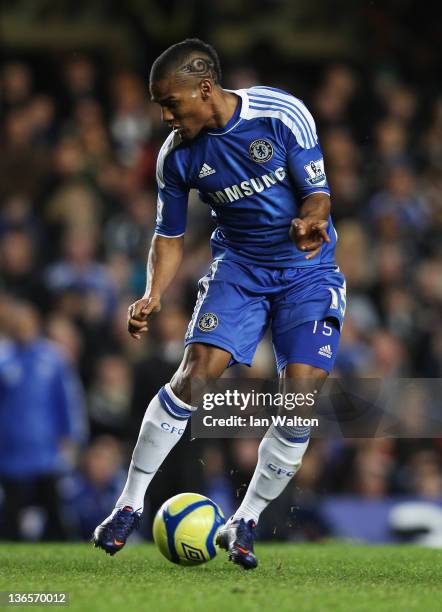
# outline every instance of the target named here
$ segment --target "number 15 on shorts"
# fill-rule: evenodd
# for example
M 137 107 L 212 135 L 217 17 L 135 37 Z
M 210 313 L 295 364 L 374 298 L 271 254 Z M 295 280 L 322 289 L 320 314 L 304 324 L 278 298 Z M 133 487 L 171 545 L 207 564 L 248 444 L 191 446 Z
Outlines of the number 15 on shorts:
M 313 330 L 313 334 L 320 333 L 322 332 L 322 335 L 327 336 L 331 336 L 333 332 L 333 325 L 329 322 L 323 320 L 321 321 L 316 321 L 318 320 L 314 321 Z

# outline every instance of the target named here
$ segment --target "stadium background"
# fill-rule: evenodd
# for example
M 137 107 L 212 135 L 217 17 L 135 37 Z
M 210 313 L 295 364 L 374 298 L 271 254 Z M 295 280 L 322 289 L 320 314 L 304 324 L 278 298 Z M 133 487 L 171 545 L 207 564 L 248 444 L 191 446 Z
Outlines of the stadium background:
M 223 85 L 234 89 L 258 83 L 284 88 L 306 101 L 317 122 L 332 193 L 333 213 L 339 235 L 337 258 L 349 285 L 348 310 L 336 372 L 377 377 L 440 377 L 442 373 L 442 100 L 435 76 L 440 73 L 437 25 L 414 1 L 309 3 L 280 0 L 204 2 L 128 0 L 124 3 L 8 0 L 2 3 L 0 210 L 0 532 L 2 539 L 88 539 L 94 526 L 108 514 L 118 493 L 147 402 L 174 371 L 182 356 L 182 339 L 195 299 L 197 279 L 204 274 L 210 257 L 208 241 L 212 226 L 208 210 L 192 198 L 184 263 L 147 338 L 138 344 L 126 332 L 126 306 L 144 290 L 145 261 L 155 215 L 154 159 L 167 131 L 160 123 L 159 110 L 148 103 L 147 78 L 150 62 L 167 46 L 188 36 L 198 36 L 217 47 L 224 70 Z M 387 521 L 391 507 L 408 498 L 422 502 L 421 513 L 437 541 L 442 497 L 441 440 L 376 439 L 314 442 L 295 481 L 263 517 L 262 538 L 318 540 L 332 535 L 382 542 L 393 537 Z M 243 492 L 255 465 L 257 441 L 212 442 L 186 439 L 177 447 L 152 485 L 142 536 L 148 538 L 152 514 L 165 498 L 184 490 L 200 491 L 216 499 L 228 514 Z M 253 369 L 236 372 L 240 376 L 272 377 L 275 373 L 271 348 L 267 339 L 258 350 Z M 48 368 L 58 373 L 56 388 L 48 387 Z

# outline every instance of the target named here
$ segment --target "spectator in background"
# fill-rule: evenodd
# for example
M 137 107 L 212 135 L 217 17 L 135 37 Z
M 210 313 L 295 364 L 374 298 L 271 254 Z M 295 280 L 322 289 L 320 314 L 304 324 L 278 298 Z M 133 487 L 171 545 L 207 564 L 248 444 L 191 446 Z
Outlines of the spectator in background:
M 123 73 L 114 78 L 112 87 L 113 91 L 113 116 L 111 122 L 111 131 L 116 145 L 116 149 L 119 161 L 124 165 L 130 167 L 134 166 L 141 153 L 143 145 L 149 138 L 151 131 L 151 120 L 147 109 L 148 103 L 144 82 L 138 77 L 130 73 Z
M 32 74 L 28 65 L 18 62 L 11 62 L 4 65 L 1 72 L 2 92 L 3 104 L 7 110 L 18 107 L 23 107 L 30 99 L 32 92 Z
M 343 125 L 347 122 L 351 103 L 357 90 L 357 79 L 355 73 L 349 66 L 342 64 L 336 64 L 328 67 L 325 72 L 324 77 L 314 97 L 315 115 L 322 127 L 331 127 Z
M 104 237 L 107 254 L 123 253 L 133 260 L 144 257 L 146 250 L 146 246 L 153 232 L 154 220 L 154 213 L 156 205 L 156 198 L 153 192 L 138 192 L 129 195 L 124 204 L 124 209 L 122 213 L 114 215 L 110 220 L 105 229 Z
M 93 435 L 104 433 L 111 433 L 117 436 L 123 431 L 127 431 L 129 423 L 130 404 L 133 391 L 132 373 L 123 357 L 117 354 L 109 354 L 100 358 L 97 363 L 95 375 L 91 383 L 88 395 L 88 412 L 91 423 L 91 431 Z
M 377 122 L 375 129 L 375 144 L 376 148 L 375 152 L 380 164 L 388 166 L 397 163 L 405 163 L 408 158 L 408 139 L 405 127 L 397 118 L 386 118 Z M 381 165 L 377 168 L 381 171 Z
M 41 240 L 44 230 L 41 219 L 39 219 L 33 207 L 32 201 L 28 198 L 19 193 L 4 200 L 3 204 L 0 210 L 0 237 L 9 231 L 14 230 L 20 230 L 28 232 L 36 240 Z
M 72 474 L 63 479 L 61 489 L 64 513 L 70 538 L 75 539 L 89 540 L 97 522 L 101 516 L 112 509 L 114 500 L 125 480 L 125 473 L 122 469 L 122 450 L 119 442 L 115 437 L 104 435 L 96 438 L 85 450 L 80 462 L 79 468 Z
M 417 185 L 413 171 L 405 165 L 394 165 L 386 172 L 385 189 L 375 194 L 370 200 L 368 211 L 371 219 L 381 237 L 385 234 L 386 228 L 394 228 L 388 233 L 387 238 L 391 237 L 391 231 L 395 232 L 399 237 L 411 233 L 422 233 L 429 221 L 429 213 L 427 204 Z
M 50 161 L 43 151 L 33 143 L 33 129 L 32 118 L 28 109 L 25 107 L 12 110 L 6 114 L 3 127 L 4 133 L 4 144 L 0 161 L 0 174 L 2 178 L 0 185 L 0 199 L 15 195 L 18 188 L 21 194 L 33 198 L 44 192 L 50 170 Z
M 22 510 L 30 505 L 38 506 L 45 511 L 45 521 L 41 539 L 64 539 L 65 531 L 60 512 L 57 484 L 60 475 L 70 467 L 67 457 L 72 459 L 78 444 L 84 442 L 87 429 L 82 390 L 76 375 L 52 343 L 40 336 L 40 322 L 36 311 L 31 305 L 11 300 L 7 305 L 3 304 L 2 322 L 8 327 L 4 330 L 7 335 L 0 345 L 0 482 L 4 495 L 3 518 L 0 529 L 0 538 L 17 541 L 22 537 L 20 519 Z
M 98 98 L 99 95 L 96 74 L 96 68 L 94 62 L 89 58 L 85 56 L 77 56 L 69 58 L 65 63 L 62 75 L 65 84 L 67 103 L 70 111 L 77 102 L 85 99 Z
M 56 251 L 56 255 L 59 256 L 60 241 L 60 229 L 68 233 L 76 231 L 79 233 L 86 232 L 90 233 L 97 230 L 100 224 L 102 207 L 101 202 L 94 192 L 84 181 L 76 180 L 70 180 L 67 176 L 48 201 L 46 215 L 47 222 L 53 226 Z M 74 165 L 78 163 L 82 165 L 85 161 L 80 145 L 74 141 L 64 141 L 63 150 L 58 152 L 63 159 L 60 163 L 72 164 L 72 172 L 81 171 Z
M 410 484 L 410 488 L 422 498 L 440 500 L 442 496 L 442 486 L 441 463 L 440 454 L 433 450 L 421 450 L 413 455 L 410 460 L 408 465 L 407 474 Z
M 440 171 L 442 168 L 442 96 L 436 99 L 434 104 L 431 123 L 423 138 L 423 156 L 430 169 L 435 169 Z
M 347 127 L 335 127 L 324 131 L 324 136 L 322 140 L 327 169 L 327 173 L 333 195 L 333 208 L 335 216 L 338 222 L 342 217 L 356 217 L 360 215 L 367 188 L 365 172 L 361 171 L 363 167 L 361 152 Z
M 53 145 L 56 139 L 57 135 L 56 117 L 55 115 L 56 111 L 54 101 L 50 96 L 44 95 L 38 95 L 33 98 L 28 107 L 28 111 L 32 141 L 35 145 L 48 148 Z
M 371 346 L 372 350 L 371 355 L 370 365 L 367 373 L 372 377 L 381 379 L 406 377 L 409 373 L 409 368 L 411 356 L 407 348 L 396 335 L 383 330 L 378 330 L 371 339 Z
M 46 304 L 46 295 L 36 250 L 35 241 L 30 233 L 21 229 L 7 231 L 0 239 L 0 267 L 2 271 L 0 283 L 0 288 L 9 292 L 16 297 L 24 300 L 31 301 L 43 311 Z
M 389 484 L 394 466 L 394 457 L 392 451 L 394 447 L 394 441 L 387 438 L 375 438 L 361 441 L 354 460 L 353 471 L 351 475 L 351 480 L 348 484 L 357 495 L 368 498 L 381 498 L 386 496 L 389 491 Z
M 46 325 L 46 333 L 48 338 L 57 345 L 66 360 L 73 368 L 78 369 L 80 365 L 80 359 L 83 349 L 82 335 L 69 318 L 56 312 L 48 317 Z
M 336 370 L 338 375 L 345 376 L 362 376 L 367 369 L 370 361 L 370 348 L 368 340 L 360 330 L 352 317 L 347 315 L 346 326 L 344 327 L 340 343 L 340 349 L 336 364 Z
M 95 252 L 97 248 L 97 240 L 94 231 L 71 231 L 65 237 L 63 246 L 64 254 L 64 259 L 49 266 L 46 271 L 46 283 L 49 290 L 55 298 L 62 296 L 65 291 L 74 292 L 78 297 L 76 316 L 92 324 L 96 323 L 98 325 L 111 318 L 116 306 L 116 294 L 114 285 L 106 267 L 95 259 Z
M 397 84 L 385 97 L 384 102 L 387 116 L 397 120 L 408 126 L 412 123 L 416 116 L 418 105 L 418 96 L 416 90 L 401 84 Z

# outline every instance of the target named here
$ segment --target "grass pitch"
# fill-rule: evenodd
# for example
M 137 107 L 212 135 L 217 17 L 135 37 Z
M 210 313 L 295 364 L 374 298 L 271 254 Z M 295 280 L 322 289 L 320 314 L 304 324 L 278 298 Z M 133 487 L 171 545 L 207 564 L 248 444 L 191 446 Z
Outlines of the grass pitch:
M 129 546 L 112 558 L 90 545 L 80 544 L 0 544 L 0 591 L 68 591 L 70 596 L 70 605 L 56 608 L 69 610 L 94 611 L 210 612 L 227 611 L 231 612 L 340 611 L 396 611 L 420 610 L 433 611 L 442 610 L 442 551 L 403 546 L 399 547 L 382 546 L 374 547 L 332 543 L 320 545 L 298 544 L 257 544 L 258 570 L 246 572 L 228 562 L 225 554 L 219 553 L 214 560 L 205 565 L 191 568 L 176 566 L 166 561 L 152 544 Z M 9 608 L 25 609 L 14 605 Z

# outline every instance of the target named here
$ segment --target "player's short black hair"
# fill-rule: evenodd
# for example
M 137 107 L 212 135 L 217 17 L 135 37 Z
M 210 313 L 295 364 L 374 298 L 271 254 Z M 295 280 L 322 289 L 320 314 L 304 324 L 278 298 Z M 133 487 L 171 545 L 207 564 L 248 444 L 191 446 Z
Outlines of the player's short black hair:
M 185 75 L 200 77 L 207 77 L 212 78 L 215 83 L 219 83 L 221 79 L 221 67 L 218 55 L 215 49 L 209 44 L 197 38 L 191 38 L 175 44 L 164 51 L 155 61 L 152 66 L 150 74 L 150 82 L 156 82 L 165 78 L 172 72 L 176 72 Z

